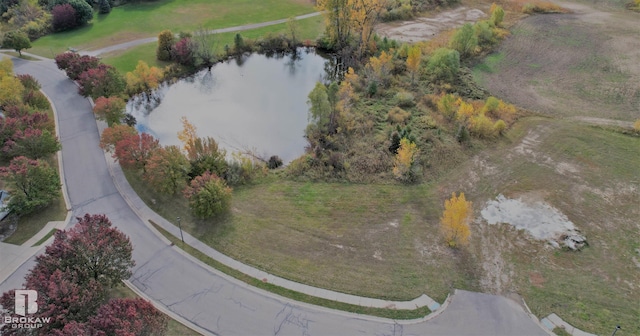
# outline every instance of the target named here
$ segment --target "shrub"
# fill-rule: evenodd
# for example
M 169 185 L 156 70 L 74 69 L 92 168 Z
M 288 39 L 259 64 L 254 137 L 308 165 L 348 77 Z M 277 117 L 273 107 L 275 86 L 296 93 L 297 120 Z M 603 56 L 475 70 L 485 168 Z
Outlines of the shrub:
M 19 79 L 26 90 L 40 90 L 41 86 L 37 80 L 32 76 L 28 74 L 23 74 L 15 76 Z
M 493 45 L 496 41 L 493 28 L 491 26 L 487 21 L 479 21 L 474 26 L 474 33 L 477 39 L 477 43 L 481 48 Z
M 169 30 L 163 30 L 158 36 L 158 44 L 156 52 L 156 56 L 158 60 L 163 61 L 170 61 L 172 58 L 172 49 L 174 42 L 174 37 L 173 33 Z
M 538 2 L 525 4 L 522 8 L 522 12 L 526 14 L 535 14 L 556 13 L 566 13 L 567 10 L 553 3 L 544 1 L 540 1 Z
M 283 160 L 279 157 L 276 155 L 270 157 L 267 164 L 267 168 L 271 169 L 275 169 L 281 167 L 283 164 Z
M 505 122 L 502 120 L 497 120 L 493 126 L 494 133 L 500 135 L 504 135 L 504 133 L 507 127 Z
M 231 188 L 228 187 L 224 180 L 214 174 L 207 172 L 192 180 L 189 186 L 184 189 L 183 194 L 188 200 L 190 208 L 196 217 L 203 218 L 208 218 L 222 213 L 229 208 L 231 197 Z
M 76 58 L 72 58 L 67 67 L 65 71 L 68 77 L 73 80 L 77 80 L 82 73 L 90 69 L 93 69 L 98 67 L 100 63 L 100 59 L 96 57 L 85 55 L 83 55 Z
M 0 167 L 0 175 L 11 188 L 14 191 L 8 205 L 9 209 L 16 214 L 21 215 L 30 213 L 37 209 L 45 206 L 58 197 L 60 193 L 60 181 L 55 170 L 47 165 L 45 161 L 35 161 L 22 156 L 13 159 L 8 167 Z
M 635 121 L 633 125 L 633 129 L 636 131 L 640 132 L 640 119 L 639 119 Z M 640 0 L 637 0 L 639 1 L 640 1 Z
M 186 66 L 193 66 L 195 63 L 195 44 L 190 37 L 184 37 L 179 40 L 172 48 L 172 56 L 173 60 L 179 64 Z
M 447 120 L 452 121 L 456 116 L 459 105 L 455 96 L 451 94 L 443 94 L 437 102 L 437 109 Z
M 472 116 L 469 120 L 469 129 L 472 134 L 480 138 L 489 138 L 494 136 L 494 125 L 492 121 L 487 117 L 483 114 L 477 114 L 479 115 Z
M 450 48 L 456 50 L 460 53 L 460 58 L 467 58 L 473 55 L 478 45 L 478 40 L 474 32 L 474 28 L 470 23 L 466 23 L 466 24 L 456 31 L 452 38 L 450 42 Z
M 124 92 L 126 85 L 124 79 L 114 67 L 100 63 L 97 68 L 88 69 L 81 74 L 77 80 L 79 87 L 79 93 L 85 97 L 89 96 L 95 99 L 102 96 L 106 97 L 117 96 Z
M 55 62 L 57 66 L 60 70 L 66 71 L 70 66 L 72 62 L 76 61 L 80 56 L 79 54 L 72 52 L 65 52 L 55 56 Z
M 401 107 L 412 107 L 415 105 L 414 101 L 414 97 L 412 93 L 404 91 L 399 91 L 395 96 L 396 104 Z
M 106 14 L 110 13 L 112 7 L 108 0 L 100 0 L 98 1 L 99 13 L 102 14 Z
M 67 3 L 67 4 L 56 5 L 51 11 L 53 18 L 52 23 L 54 31 L 58 32 L 68 30 L 74 28 L 78 25 L 76 21 L 76 11 L 71 5 Z
M 460 66 L 460 55 L 458 51 L 444 48 L 441 48 L 434 51 L 427 63 L 426 70 L 428 75 L 432 81 L 436 82 L 453 83 L 458 73 Z
M 504 18 L 505 13 L 503 8 L 495 3 L 493 3 L 490 9 L 491 16 L 489 20 L 493 26 L 498 27 L 500 27 Z
M 395 124 L 404 124 L 410 118 L 411 114 L 408 112 L 399 107 L 393 107 L 388 113 L 387 120 L 392 123 Z
M 28 105 L 38 110 L 47 110 L 51 107 L 49 102 L 46 96 L 41 92 L 37 90 L 25 90 L 23 97 L 23 102 Z

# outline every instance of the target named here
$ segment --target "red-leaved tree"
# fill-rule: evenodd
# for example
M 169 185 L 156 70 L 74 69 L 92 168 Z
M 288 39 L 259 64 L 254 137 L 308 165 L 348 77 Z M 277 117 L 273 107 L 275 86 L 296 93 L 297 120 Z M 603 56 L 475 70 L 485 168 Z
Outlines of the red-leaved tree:
M 100 59 L 96 57 L 85 55 L 83 55 L 76 58 L 71 58 L 71 59 L 65 71 L 68 77 L 73 80 L 77 80 L 82 73 L 90 69 L 93 69 L 98 67 L 100 63 Z
M 78 53 L 72 52 L 65 52 L 55 56 L 55 62 L 57 66 L 60 70 L 66 71 L 70 66 L 72 62 L 76 61 L 80 56 Z
M 115 148 L 115 153 L 114 157 L 118 160 L 123 168 L 130 169 L 142 169 L 145 173 L 147 163 L 154 151 L 160 148 L 159 141 L 152 136 L 146 133 L 136 134 L 132 136 L 128 136 L 117 142 Z
M 227 210 L 230 204 L 232 190 L 223 179 L 207 171 L 203 174 L 194 178 L 189 185 L 183 190 L 183 194 L 189 201 L 189 205 L 194 214 L 200 218 L 207 218 L 221 213 Z
M 87 214 L 83 217 L 77 218 L 78 222 L 75 226 L 65 231 L 56 232 L 54 243 L 46 248 L 45 253 L 36 258 L 39 267 L 43 267 L 52 272 L 56 269 L 61 269 L 73 273 L 76 283 L 81 286 L 96 281 L 105 287 L 109 288 L 121 285 L 121 281 L 130 277 L 131 273 L 130 268 L 136 264 L 132 258 L 132 246 L 127 236 L 112 226 L 110 220 L 104 215 L 93 215 Z
M 79 93 L 85 97 L 89 96 L 95 99 L 101 96 L 108 97 L 120 95 L 124 92 L 126 85 L 124 78 L 115 68 L 109 65 L 100 64 L 95 68 L 89 69 L 80 74 L 77 81 L 79 86 Z
M 99 308 L 97 314 L 89 320 L 89 325 L 97 331 L 94 335 L 99 336 L 128 336 L 163 335 L 166 333 L 168 320 L 166 316 L 160 312 L 149 302 L 140 298 L 135 299 L 113 299 Z
M 68 4 L 63 4 L 54 6 L 51 11 L 52 17 L 52 24 L 54 31 L 58 32 L 68 30 L 73 28 L 77 26 L 76 15 L 76 11 L 72 6 Z
M 122 140 L 130 136 L 133 136 L 137 134 L 137 131 L 132 127 L 128 125 L 120 124 L 122 125 L 115 125 L 107 128 L 102 132 L 100 143 L 100 147 L 107 152 L 111 153 L 115 153 L 115 148 L 117 143 Z

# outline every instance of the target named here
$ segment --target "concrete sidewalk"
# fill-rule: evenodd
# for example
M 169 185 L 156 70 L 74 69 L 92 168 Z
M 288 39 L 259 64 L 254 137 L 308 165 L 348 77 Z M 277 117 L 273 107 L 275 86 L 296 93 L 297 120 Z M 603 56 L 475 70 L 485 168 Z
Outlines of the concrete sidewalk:
M 183 231 L 184 242 L 217 261 L 227 266 L 250 276 L 256 279 L 298 292 L 317 297 L 349 304 L 367 307 L 407 310 L 412 310 L 426 306 L 432 311 L 436 311 L 441 305 L 425 294 L 411 301 L 391 301 L 357 296 L 314 287 L 278 277 L 235 260 L 223 254 L 195 238 L 188 233 Z M 131 208 L 146 222 L 152 221 L 176 237 L 180 237 L 180 229 L 156 213 L 146 205 L 128 183 L 120 166 L 110 155 L 106 154 L 109 168 L 117 188 Z M 106 125 L 101 125 L 101 129 Z

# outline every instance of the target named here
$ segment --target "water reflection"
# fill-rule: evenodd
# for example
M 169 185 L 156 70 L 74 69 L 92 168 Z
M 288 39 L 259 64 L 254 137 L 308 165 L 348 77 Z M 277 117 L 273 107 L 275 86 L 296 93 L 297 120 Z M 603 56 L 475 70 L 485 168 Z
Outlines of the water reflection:
M 139 131 L 145 131 L 157 137 L 163 145 L 180 145 L 176 134 L 181 128 L 180 117 L 185 116 L 197 127 L 199 136 L 212 136 L 229 151 L 253 149 L 263 156 L 279 155 L 286 163 L 303 154 L 306 141 L 303 136 L 308 120 L 307 96 L 317 81 L 327 80 L 324 72 L 326 59 L 311 50 L 300 49 L 294 54 L 280 54 L 276 57 L 254 54 L 216 65 L 211 71 L 204 71 L 170 85 L 164 85 L 152 94 L 135 97 L 128 103 L 127 111 L 137 119 Z

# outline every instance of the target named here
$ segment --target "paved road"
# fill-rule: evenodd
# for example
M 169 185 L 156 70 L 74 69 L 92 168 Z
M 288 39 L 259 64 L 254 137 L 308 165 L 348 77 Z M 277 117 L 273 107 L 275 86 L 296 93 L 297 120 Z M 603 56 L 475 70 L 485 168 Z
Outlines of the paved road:
M 131 282 L 141 291 L 170 310 L 213 334 L 224 335 L 493 335 L 546 335 L 545 331 L 514 302 L 502 297 L 459 291 L 442 314 L 428 321 L 394 321 L 332 310 L 292 301 L 252 287 L 222 274 L 177 251 L 175 247 L 169 246 L 154 234 L 150 230 L 127 205 L 117 190 L 109 174 L 104 154 L 98 145 L 99 139 L 98 130 L 88 101 L 77 94 L 77 88 L 50 60 L 35 62 L 14 59 L 16 73 L 28 73 L 36 77 L 57 108 L 64 168 L 70 201 L 75 217 L 88 213 L 105 213 L 117 227 L 129 236 L 134 248 L 133 256 L 136 261 Z M 31 259 L 0 285 L 0 291 L 16 288 L 32 264 Z
M 138 45 L 155 42 L 159 39 L 156 37 L 150 37 L 148 38 L 139 39 L 122 43 L 95 50 L 86 51 L 82 50 L 78 52 L 86 55 L 97 56 L 115 51 L 128 49 Z M 280 19 L 271 21 L 259 23 L 216 29 L 207 31 L 208 34 L 215 34 L 222 33 L 244 31 L 288 22 L 288 19 Z M 321 11 L 303 15 L 294 17 L 296 20 L 300 20 L 320 15 Z

